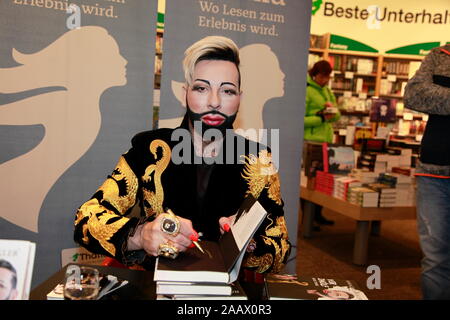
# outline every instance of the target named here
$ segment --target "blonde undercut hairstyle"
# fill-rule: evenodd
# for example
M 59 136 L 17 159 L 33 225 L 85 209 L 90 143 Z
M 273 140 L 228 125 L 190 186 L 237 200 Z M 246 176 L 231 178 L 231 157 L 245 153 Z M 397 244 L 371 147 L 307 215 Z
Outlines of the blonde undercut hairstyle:
M 183 68 L 186 82 L 189 86 L 192 84 L 193 80 L 194 69 L 197 63 L 203 60 L 219 60 L 230 61 L 236 65 L 239 75 L 239 87 L 241 79 L 239 68 L 240 61 L 239 56 L 239 50 L 236 44 L 231 39 L 221 36 L 208 36 L 192 44 L 185 52 L 185 56 L 183 62 Z

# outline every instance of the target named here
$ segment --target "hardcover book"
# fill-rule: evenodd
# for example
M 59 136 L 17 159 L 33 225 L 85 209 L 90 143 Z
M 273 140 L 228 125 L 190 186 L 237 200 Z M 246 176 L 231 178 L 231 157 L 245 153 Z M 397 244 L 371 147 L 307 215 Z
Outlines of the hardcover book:
M 177 294 L 169 295 L 157 294 L 157 300 L 249 300 L 245 292 L 239 283 L 240 282 L 235 282 L 230 284 L 231 292 L 230 294 L 222 295 L 200 294 Z
M 266 293 L 268 300 L 368 300 L 367 296 L 359 289 L 357 283 L 351 280 L 331 279 L 327 278 L 309 277 L 298 277 L 295 275 L 270 274 L 265 277 Z
M 377 99 L 372 99 L 372 106 L 370 112 L 370 121 L 373 122 L 396 123 L 396 104 L 398 102 L 394 99 L 383 99 L 379 98 Z
M 180 282 L 167 282 L 161 281 L 156 284 L 156 294 L 165 295 L 228 295 L 232 295 L 232 286 L 227 284 L 207 283 Z
M 324 142 L 323 147 L 323 151 L 324 171 L 334 174 L 340 174 L 344 175 L 350 173 L 355 166 L 355 156 L 354 151 L 352 147 L 344 146 L 335 146 Z
M 0 300 L 28 300 L 30 291 L 35 254 L 35 243 L 23 240 L 0 240 L 0 272 L 0 286 L 4 288 L 7 292 L 3 295 L 0 296 Z M 12 280 L 16 278 L 16 282 Z
M 172 260 L 164 257 L 158 257 L 156 261 L 154 277 L 155 281 L 209 282 L 228 284 L 237 280 L 239 271 L 247 245 L 265 217 L 267 213 L 257 200 L 253 196 L 248 196 L 236 214 L 236 218 L 234 224 L 230 227 L 230 231 L 225 233 L 218 242 L 208 241 L 201 241 L 201 245 L 207 254 L 205 254 L 194 247 L 180 254 L 178 258 Z

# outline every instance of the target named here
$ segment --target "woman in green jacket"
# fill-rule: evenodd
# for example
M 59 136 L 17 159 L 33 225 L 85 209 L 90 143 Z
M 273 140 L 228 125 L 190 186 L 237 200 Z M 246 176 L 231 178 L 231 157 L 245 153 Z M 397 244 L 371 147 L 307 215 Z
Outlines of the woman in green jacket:
M 304 139 L 312 141 L 333 143 L 333 128 L 331 123 L 338 120 L 340 118 L 340 114 L 336 106 L 336 99 L 332 91 L 327 85 L 330 79 L 332 68 L 328 61 L 322 60 L 318 62 L 311 68 L 307 77 L 306 102 L 306 106 L 304 122 Z
M 340 113 L 336 107 L 336 99 L 332 91 L 327 85 L 330 79 L 332 68 L 328 61 L 322 60 L 314 64 L 307 76 L 306 103 L 306 107 L 304 121 L 304 139 L 311 141 L 333 143 L 333 128 L 331 123 L 340 119 Z M 314 219 L 316 223 L 323 225 L 333 225 L 334 221 L 326 219 L 321 212 L 323 207 L 317 206 Z M 316 230 L 320 230 L 320 227 L 315 227 Z

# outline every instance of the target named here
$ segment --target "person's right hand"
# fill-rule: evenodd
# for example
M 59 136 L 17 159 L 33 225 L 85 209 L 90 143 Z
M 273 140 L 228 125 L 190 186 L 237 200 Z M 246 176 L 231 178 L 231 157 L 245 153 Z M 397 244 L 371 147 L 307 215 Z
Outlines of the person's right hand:
M 192 223 L 190 220 L 177 216 L 180 223 L 180 232 L 175 236 L 168 234 L 161 230 L 161 222 L 165 215 L 160 214 L 151 222 L 146 223 L 141 230 L 141 247 L 150 255 L 157 256 L 158 254 L 159 245 L 169 242 L 181 252 L 185 251 L 189 248 L 194 246 L 193 241 L 198 241 L 198 233 L 193 228 Z

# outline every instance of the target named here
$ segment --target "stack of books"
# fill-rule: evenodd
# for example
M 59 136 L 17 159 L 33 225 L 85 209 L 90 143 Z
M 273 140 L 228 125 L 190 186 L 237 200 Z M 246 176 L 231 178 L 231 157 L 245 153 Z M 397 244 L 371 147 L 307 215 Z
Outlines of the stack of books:
M 157 300 L 247 300 L 247 295 L 240 285 L 238 281 L 226 285 L 219 283 L 203 283 L 173 282 L 157 282 Z
M 358 205 L 362 207 L 378 207 L 379 199 L 379 193 L 370 188 L 369 188 L 361 186 L 359 187 L 351 187 L 348 189 L 347 200 L 351 203 Z
M 395 206 L 402 207 L 415 205 L 415 196 L 414 181 L 413 176 L 404 174 L 394 173 L 384 173 L 380 175 L 378 181 L 381 183 L 386 184 L 396 189 L 396 202 Z
M 360 169 L 353 169 L 350 175 L 348 175 L 363 183 L 364 184 L 372 183 L 376 182 L 378 175 L 377 173 L 364 170 Z
M 265 210 L 254 197 L 248 196 L 236 214 L 235 222 L 230 226 L 230 231 L 223 234 L 218 242 L 204 240 L 199 242 L 201 249 L 195 247 L 183 252 L 175 259 L 171 259 L 163 257 L 158 257 L 155 265 L 154 280 L 156 284 L 156 292 L 158 299 L 215 299 L 219 300 L 228 299 L 246 299 L 246 295 L 237 282 L 239 272 L 246 248 L 249 242 L 267 214 Z
M 233 252 L 239 255 L 233 247 L 228 249 L 218 243 L 209 241 L 199 241 L 200 244 L 205 253 L 201 252 L 197 247 L 191 248 L 181 254 L 174 260 L 162 257 L 158 257 L 155 269 L 154 279 L 156 283 L 156 293 L 159 300 L 162 297 L 173 299 L 180 299 L 190 297 L 194 299 L 204 298 L 231 299 L 233 295 L 240 297 L 239 287 L 236 288 L 237 273 L 238 269 L 234 269 L 233 261 L 235 262 L 232 256 L 227 254 Z M 229 234 L 226 234 L 222 240 L 227 237 L 229 241 Z
M 315 190 L 322 192 L 328 195 L 333 195 L 334 187 L 334 182 L 337 177 L 341 177 L 330 173 L 322 171 L 317 171 L 316 174 L 315 186 Z
M 352 187 L 357 187 L 362 186 L 362 183 L 356 179 L 348 176 L 343 176 L 345 177 L 340 177 L 335 180 L 335 184 L 334 189 L 333 196 L 339 199 L 343 200 L 347 200 L 348 189 Z
M 391 185 L 380 183 L 373 183 L 368 185 L 369 187 L 370 188 L 379 193 L 379 201 L 378 206 L 381 207 L 395 207 L 396 205 L 397 192 L 396 188 L 391 186 Z

